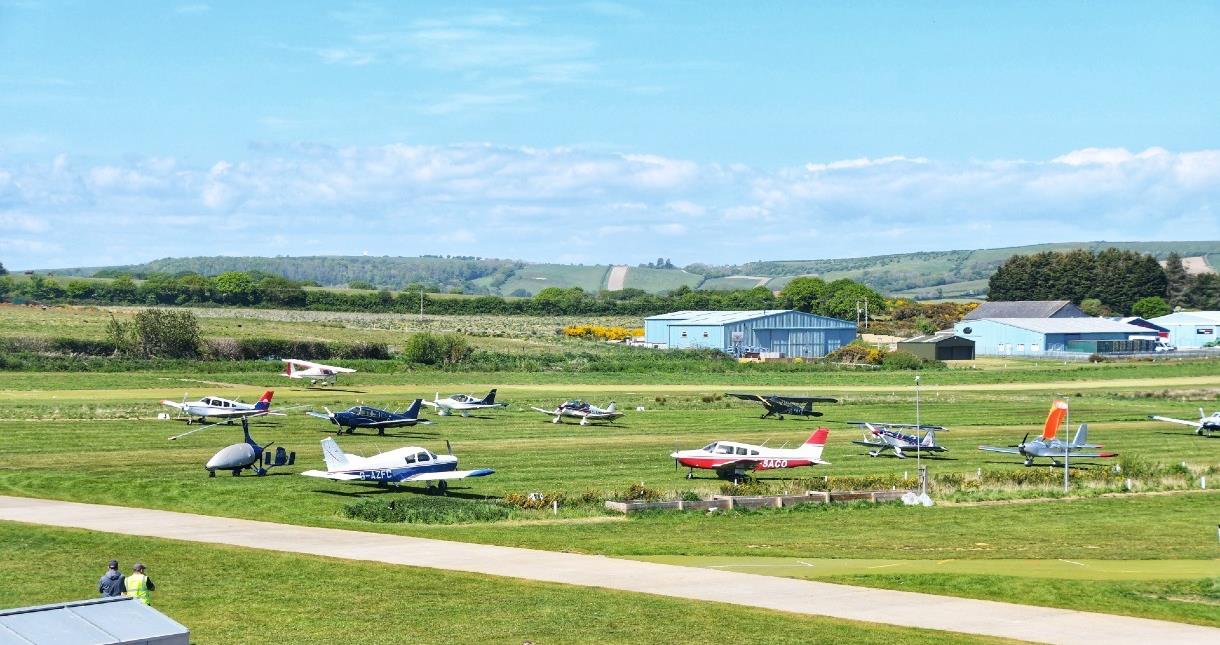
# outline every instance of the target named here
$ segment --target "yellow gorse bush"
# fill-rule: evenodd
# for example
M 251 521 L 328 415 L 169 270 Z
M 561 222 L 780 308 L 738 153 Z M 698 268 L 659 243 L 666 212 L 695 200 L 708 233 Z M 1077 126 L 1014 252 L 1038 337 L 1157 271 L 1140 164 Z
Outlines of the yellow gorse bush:
M 563 327 L 563 334 L 568 337 L 592 339 L 615 340 L 622 340 L 633 337 L 643 336 L 644 328 L 631 328 L 619 326 L 606 326 L 591 324 L 576 324 Z

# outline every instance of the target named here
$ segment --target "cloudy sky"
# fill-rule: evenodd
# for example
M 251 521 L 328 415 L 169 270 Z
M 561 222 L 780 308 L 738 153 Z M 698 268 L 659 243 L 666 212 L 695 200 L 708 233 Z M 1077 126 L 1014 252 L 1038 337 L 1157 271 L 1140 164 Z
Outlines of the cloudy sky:
M 172 255 L 459 254 L 547 261 L 636 263 L 665 256 L 677 263 L 819 258 L 1058 241 L 1220 239 L 1220 6 L 1215 3 L 792 3 L 283 3 L 55 2 L 0 0 L 0 262 L 13 269 L 139 262 Z

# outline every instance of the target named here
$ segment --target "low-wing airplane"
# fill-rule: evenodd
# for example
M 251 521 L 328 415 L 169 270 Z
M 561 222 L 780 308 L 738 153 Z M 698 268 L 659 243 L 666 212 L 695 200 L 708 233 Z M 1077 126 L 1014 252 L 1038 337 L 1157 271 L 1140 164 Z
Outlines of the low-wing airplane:
M 242 418 L 242 425 L 244 439 L 242 443 L 234 444 L 220 450 L 206 463 L 205 468 L 209 473 L 209 477 L 214 477 L 217 470 L 231 471 L 234 476 L 239 476 L 244 469 L 251 469 L 259 476 L 266 475 L 268 468 L 295 464 L 295 452 L 288 453 L 283 447 L 277 447 L 274 454 L 266 450 L 272 445 L 260 446 L 251 438 L 247 418 Z
M 433 401 L 422 401 L 426 405 L 435 408 L 440 416 L 449 416 L 455 411 L 464 417 L 468 417 L 471 411 L 501 407 L 506 407 L 505 405 L 494 401 L 497 390 L 493 388 L 484 398 L 478 399 L 466 394 L 457 394 L 441 399 L 437 392 Z
M 582 400 L 569 400 L 557 406 L 553 411 L 531 406 L 534 411 L 554 417 L 552 423 L 560 424 L 565 416 L 580 419 L 580 425 L 585 426 L 594 421 L 605 421 L 612 422 L 624 415 L 616 410 L 616 405 L 613 401 L 605 408 L 600 408 Z
M 1198 421 L 1168 417 L 1156 415 L 1149 415 L 1149 419 L 1178 424 L 1192 426 L 1195 428 L 1195 435 L 1210 437 L 1220 434 L 1220 411 L 1213 412 L 1210 416 L 1206 415 L 1203 408 L 1199 408 L 1199 413 L 1200 417 Z
M 853 440 L 852 443 L 872 448 L 869 452 L 869 456 L 876 457 L 887 450 L 892 451 L 899 458 L 906 458 L 905 451 L 928 453 L 948 452 L 948 449 L 938 444 L 935 435 L 936 431 L 948 431 L 943 426 L 884 423 L 880 422 L 847 422 L 865 429 L 866 440 Z M 915 434 L 906 434 L 900 430 L 927 431 L 922 438 Z
M 1031 466 L 1035 457 L 1048 457 L 1056 465 L 1062 465 L 1058 459 L 1064 456 L 1082 458 L 1110 458 L 1119 454 L 1111 452 L 1082 452 L 1087 449 L 1102 448 L 1101 444 L 1087 444 L 1087 424 L 1081 424 L 1073 440 L 1069 443 L 1056 438 L 1057 430 L 1061 422 L 1065 421 L 1069 405 L 1064 401 L 1056 400 L 1052 406 L 1045 423 L 1042 435 L 1029 442 L 1028 432 L 1019 445 L 1005 447 L 979 446 L 979 450 L 1010 454 L 1019 454 L 1024 456 L 1024 466 Z
M 821 457 L 829 432 L 828 428 L 818 428 L 802 445 L 794 449 L 777 448 L 726 441 L 716 441 L 700 449 L 675 451 L 670 455 L 675 461 L 675 467 L 680 465 L 689 467 L 687 479 L 693 478 L 695 469 L 714 470 L 719 478 L 739 480 L 746 472 L 828 464 Z
M 766 411 L 760 418 L 775 416 L 781 421 L 785 414 L 795 416 L 821 417 L 823 413 L 813 409 L 813 403 L 837 403 L 837 399 L 829 397 L 812 397 L 777 395 L 762 395 L 751 393 L 736 393 L 730 392 L 725 395 L 749 401 L 755 401 L 761 404 Z
M 249 404 L 214 396 L 206 396 L 196 401 L 188 401 L 185 393 L 182 402 L 162 400 L 161 404 L 179 410 L 186 418 L 187 424 L 192 424 L 197 417 L 200 423 L 206 422 L 208 418 L 220 419 L 230 421 L 241 418 L 268 415 L 285 416 L 279 412 L 270 412 L 270 406 L 274 391 L 267 389 L 255 404 Z
M 288 378 L 301 379 L 310 379 L 310 384 L 335 385 L 338 374 L 355 373 L 355 369 L 327 365 L 303 360 L 291 359 L 282 359 L 285 368 L 282 374 Z
M 402 412 L 394 412 L 364 405 L 354 406 L 346 410 L 334 412 L 325 407 L 326 414 L 311 411 L 307 412 L 308 415 L 327 420 L 340 427 L 339 434 L 346 428 L 348 434 L 353 434 L 356 428 L 376 428 L 379 435 L 384 435 L 387 428 L 408 427 L 418 424 L 430 424 L 430 421 L 417 418 L 423 399 L 415 399 L 411 406 Z
M 452 455 L 451 447 L 446 455 L 439 455 L 421 447 L 403 447 L 367 458 L 345 453 L 330 436 L 321 441 L 327 471 L 311 470 L 300 473 L 305 476 L 324 478 L 340 481 L 372 481 L 381 486 L 414 482 L 425 482 L 430 490 L 435 484 L 442 493 L 448 488 L 447 480 L 487 476 L 496 472 L 490 469 L 457 471 L 458 458 Z

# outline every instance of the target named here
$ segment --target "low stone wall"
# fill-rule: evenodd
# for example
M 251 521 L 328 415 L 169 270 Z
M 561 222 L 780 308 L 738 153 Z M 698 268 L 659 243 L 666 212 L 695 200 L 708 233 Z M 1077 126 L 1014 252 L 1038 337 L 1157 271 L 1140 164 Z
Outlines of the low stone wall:
M 714 495 L 711 500 L 650 502 L 644 501 L 605 501 L 605 508 L 626 514 L 647 510 L 706 511 L 714 510 L 730 510 L 734 508 L 781 508 L 800 504 L 857 501 L 884 502 L 897 500 L 910 491 L 904 490 L 826 492 L 818 491 L 810 491 L 803 495 L 753 496 L 740 496 Z

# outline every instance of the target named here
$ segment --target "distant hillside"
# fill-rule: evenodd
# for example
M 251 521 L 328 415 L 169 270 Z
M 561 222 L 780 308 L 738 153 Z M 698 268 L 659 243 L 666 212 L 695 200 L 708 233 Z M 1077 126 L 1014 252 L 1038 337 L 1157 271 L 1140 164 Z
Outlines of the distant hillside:
M 1049 244 L 993 249 L 926 252 L 837 259 L 764 261 L 735 265 L 692 264 L 680 270 L 629 266 L 614 279 L 611 265 L 564 265 L 469 257 L 379 257 L 359 256 L 166 258 L 138 265 L 54 270 L 55 274 L 90 276 L 100 270 L 141 276 L 154 272 L 173 273 L 190 272 L 212 275 L 226 271 L 261 271 L 298 280 L 311 280 L 323 286 L 342 286 L 354 281 L 367 281 L 378 287 L 400 289 L 412 284 L 424 284 L 448 290 L 498 295 L 531 295 L 547 287 L 580 287 L 588 292 L 604 289 L 612 278 L 625 287 L 660 293 L 683 286 L 702 289 L 746 289 L 761 285 L 776 291 L 797 275 L 816 275 L 827 280 L 850 277 L 888 294 L 923 299 L 983 296 L 989 275 L 1008 257 L 1052 250 L 1118 248 L 1153 254 L 1160 260 L 1173 251 L 1192 260 L 1188 263 L 1193 271 L 1214 270 L 1220 260 L 1220 241 L 1190 241 L 1186 242 L 1094 242 Z

